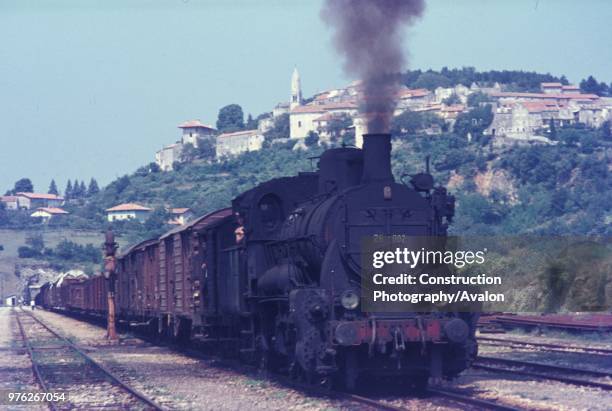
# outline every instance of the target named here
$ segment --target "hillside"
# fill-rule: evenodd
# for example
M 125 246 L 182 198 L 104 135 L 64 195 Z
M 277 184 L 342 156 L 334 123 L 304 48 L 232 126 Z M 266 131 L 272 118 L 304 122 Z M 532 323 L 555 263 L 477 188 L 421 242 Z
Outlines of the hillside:
M 610 234 L 610 206 L 612 199 L 609 175 L 610 143 L 600 139 L 587 148 L 578 143 L 562 143 L 552 146 L 537 145 L 522 147 L 495 148 L 486 143 L 470 142 L 454 134 L 445 134 L 441 136 L 400 136 L 394 141 L 393 162 L 394 173 L 398 181 L 404 174 L 413 174 L 424 169 L 426 156 L 431 156 L 431 169 L 438 182 L 457 195 L 458 203 L 453 232 L 466 234 L 521 233 L 560 234 Z M 118 203 L 137 202 L 153 207 L 191 207 L 198 215 L 229 205 L 232 199 L 240 193 L 268 179 L 315 169 L 317 159 L 310 159 L 322 153 L 320 147 L 306 151 L 294 151 L 280 145 L 257 152 L 247 153 L 235 158 L 217 163 L 196 162 L 182 165 L 173 172 L 152 172 L 143 167 L 131 175 L 122 177 L 107 186 L 85 207 L 73 207 L 74 223 L 104 224 L 103 210 Z M 131 233 L 135 239 L 164 229 L 153 216 L 144 226 L 136 223 L 119 224 L 117 228 Z

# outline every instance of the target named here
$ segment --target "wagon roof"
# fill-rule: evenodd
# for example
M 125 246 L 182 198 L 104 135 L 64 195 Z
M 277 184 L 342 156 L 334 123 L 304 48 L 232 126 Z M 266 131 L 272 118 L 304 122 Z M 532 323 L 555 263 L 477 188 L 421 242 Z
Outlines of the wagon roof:
M 137 249 L 142 249 L 156 243 L 159 240 L 156 238 L 151 238 L 153 239 L 148 239 L 135 244 L 129 246 L 124 250 L 120 253 L 119 257 L 120 259 L 125 257 L 132 252 Z
M 192 228 L 197 226 L 197 229 L 201 229 L 209 227 L 218 222 L 231 215 L 233 210 L 230 208 L 224 208 L 226 209 L 217 210 L 195 219 L 186 224 L 173 229 L 167 232 L 160 237 L 160 241 L 172 235 Z

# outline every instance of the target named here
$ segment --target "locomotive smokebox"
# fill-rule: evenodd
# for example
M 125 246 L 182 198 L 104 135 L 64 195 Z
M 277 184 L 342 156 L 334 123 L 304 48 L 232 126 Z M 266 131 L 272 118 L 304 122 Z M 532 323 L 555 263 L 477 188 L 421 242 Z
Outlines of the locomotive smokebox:
M 364 134 L 363 148 L 364 164 L 362 183 L 381 182 L 393 182 L 394 180 L 391 169 L 391 135 L 386 133 L 378 133 L 376 134 Z

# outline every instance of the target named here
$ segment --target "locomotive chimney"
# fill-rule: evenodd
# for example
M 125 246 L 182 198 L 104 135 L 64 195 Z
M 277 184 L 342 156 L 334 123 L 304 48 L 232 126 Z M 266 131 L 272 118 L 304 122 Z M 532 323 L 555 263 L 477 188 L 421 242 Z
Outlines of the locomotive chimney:
M 362 183 L 378 182 L 393 182 L 394 180 L 391 170 L 391 135 L 386 133 L 379 133 L 375 134 L 363 134 L 364 141 L 363 144 L 364 167 Z

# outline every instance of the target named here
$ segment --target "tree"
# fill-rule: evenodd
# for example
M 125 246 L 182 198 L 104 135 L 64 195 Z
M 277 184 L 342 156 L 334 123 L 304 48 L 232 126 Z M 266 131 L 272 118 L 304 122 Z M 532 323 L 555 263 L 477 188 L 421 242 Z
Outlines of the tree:
M 600 130 L 602 138 L 607 141 L 611 141 L 612 139 L 611 120 L 606 120 L 608 121 L 603 122 Z
M 549 121 L 549 137 L 554 140 L 558 139 L 557 138 L 557 133 L 555 124 L 553 118 L 550 118 Z
M 454 127 L 455 133 L 465 138 L 469 134 L 477 140 L 479 140 L 483 132 L 491 123 L 493 119 L 492 105 L 488 104 L 487 105 L 473 108 L 473 109 L 466 113 L 461 113 L 457 118 Z
M 197 150 L 192 143 L 187 143 L 183 145 L 180 155 L 180 158 L 182 162 L 192 162 L 197 156 Z
M 426 72 L 421 74 L 415 82 L 413 87 L 418 88 L 425 88 L 430 90 L 434 90 L 438 87 L 447 87 L 451 86 L 451 81 L 446 76 L 433 72 Z
M 330 136 L 332 141 L 337 141 L 353 123 L 352 118 L 347 114 L 343 113 L 338 116 L 335 116 L 332 120 L 328 122 L 326 129 Z
M 458 95 L 454 92 L 450 95 L 450 96 L 442 101 L 444 105 L 452 105 L 459 104 L 462 102 L 461 101 Z
M 206 139 L 199 139 L 197 150 L 198 150 L 198 157 L 209 160 L 214 159 L 216 155 L 216 148 L 213 139 L 206 138 Z
M 583 79 L 580 83 L 580 89 L 586 93 L 591 93 L 599 95 L 604 95 L 608 94 L 609 90 L 608 85 L 603 82 L 599 83 L 591 74 L 587 79 Z
M 34 188 L 32 183 L 30 179 L 28 178 L 22 178 L 16 182 L 12 191 L 12 195 L 21 192 L 30 192 L 28 193 L 34 192 Z
M 44 242 L 43 238 L 41 234 L 32 234 L 26 238 L 26 245 L 28 246 L 37 253 L 40 254 L 43 250 L 45 245 Z
M 266 140 L 273 140 L 283 138 L 290 138 L 290 121 L 289 114 L 285 113 L 275 118 L 273 127 L 265 133 Z
M 66 189 L 65 187 L 64 194 L 64 198 L 67 200 L 71 199 L 73 196 L 73 188 L 71 180 L 69 179 L 67 182 Z
M 258 122 L 255 118 L 254 120 L 251 114 L 248 114 L 247 120 L 246 123 L 245 128 L 250 130 L 252 129 L 256 129 L 258 126 Z
M 309 132 L 304 142 L 307 147 L 311 147 L 316 146 L 319 140 L 319 136 L 316 132 L 310 131 Z
M 79 181 L 75 179 L 74 183 L 72 187 L 71 198 L 76 199 L 81 198 L 83 193 L 81 191 L 81 185 Z
M 48 194 L 52 194 L 57 195 L 59 194 L 58 191 L 56 183 L 54 179 L 52 179 L 48 190 Z
M 100 192 L 99 186 L 97 182 L 94 178 L 91 178 L 88 189 L 87 190 L 87 196 L 90 197 Z
M 218 114 L 218 118 L 216 123 L 217 129 L 221 132 L 228 132 L 240 130 L 244 128 L 244 118 L 243 111 L 240 105 L 236 104 L 231 104 L 221 108 Z
M 481 92 L 477 92 L 470 94 L 467 99 L 467 102 L 468 106 L 473 107 L 481 105 L 481 103 L 487 103 L 491 101 L 490 97 L 486 94 Z

